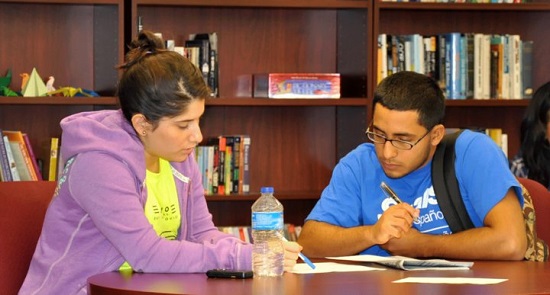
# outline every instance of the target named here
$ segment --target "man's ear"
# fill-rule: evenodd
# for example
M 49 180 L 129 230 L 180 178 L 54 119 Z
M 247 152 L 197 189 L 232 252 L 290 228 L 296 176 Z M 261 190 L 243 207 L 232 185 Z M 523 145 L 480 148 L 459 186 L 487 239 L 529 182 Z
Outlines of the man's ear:
M 434 126 L 431 133 L 431 144 L 434 146 L 436 146 L 440 143 L 443 138 L 445 134 L 445 128 L 443 124 L 439 124 L 435 126 Z

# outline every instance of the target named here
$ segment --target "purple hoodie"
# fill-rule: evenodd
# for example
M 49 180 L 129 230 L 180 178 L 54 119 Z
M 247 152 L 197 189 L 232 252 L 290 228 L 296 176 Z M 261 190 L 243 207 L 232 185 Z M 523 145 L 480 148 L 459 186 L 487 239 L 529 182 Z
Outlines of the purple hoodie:
M 75 114 L 62 120 L 61 125 L 63 130 L 61 156 L 67 160 L 53 199 L 47 211 L 42 232 L 27 275 L 19 294 L 86 294 L 88 277 L 99 273 L 117 270 L 125 260 L 137 271 L 169 273 L 202 272 L 214 268 L 251 269 L 251 258 L 252 245 L 244 243 L 232 236 L 220 232 L 214 225 L 204 197 L 199 169 L 192 155 L 183 162 L 172 162 L 181 210 L 182 222 L 177 241 L 167 240 L 158 236 L 144 215 L 144 205 L 147 198 L 147 191 L 144 186 L 145 164 L 143 147 L 133 128 L 124 118 L 121 111 L 110 110 Z

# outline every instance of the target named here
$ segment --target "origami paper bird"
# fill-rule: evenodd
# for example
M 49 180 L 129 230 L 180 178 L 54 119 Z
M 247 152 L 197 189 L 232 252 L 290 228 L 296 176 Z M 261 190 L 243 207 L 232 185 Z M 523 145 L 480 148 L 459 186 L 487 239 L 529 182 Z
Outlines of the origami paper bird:
M 51 92 L 56 90 L 56 89 L 53 85 L 55 81 L 55 78 L 52 76 L 51 75 L 48 79 L 47 83 L 46 81 L 46 86 L 47 92 Z
M 2 77 L 0 77 L 0 87 L 9 87 L 9 86 L 11 82 L 12 75 L 11 73 L 11 69 L 8 69 L 6 76 Z
M 27 83 L 29 78 L 29 74 L 28 73 L 24 73 L 20 74 L 20 76 L 22 78 L 21 85 L 21 89 L 22 91 L 25 87 Z
M 95 95 L 88 93 L 80 88 L 68 87 L 62 87 L 54 91 L 49 92 L 46 94 L 52 96 L 56 94 L 61 94 L 66 97 L 82 96 L 91 97 L 95 96 Z
M 0 96 L 21 96 L 18 93 L 12 90 L 7 87 L 3 86 L 0 86 Z

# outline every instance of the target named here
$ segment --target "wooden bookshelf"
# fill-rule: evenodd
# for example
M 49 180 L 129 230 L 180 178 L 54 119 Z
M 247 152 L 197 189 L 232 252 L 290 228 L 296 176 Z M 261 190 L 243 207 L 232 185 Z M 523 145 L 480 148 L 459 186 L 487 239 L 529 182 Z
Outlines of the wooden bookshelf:
M 550 44 L 545 33 L 550 24 L 550 2 L 543 1 L 521 4 L 495 4 L 384 2 L 373 0 L 104 0 L 91 1 L 51 0 L 26 1 L 0 0 L 0 39 L 10 42 L 0 42 L 0 77 L 10 68 L 13 74 L 12 89 L 18 90 L 20 73 L 32 71 L 35 66 L 42 78 L 55 75 L 57 87 L 64 85 L 96 90 L 102 98 L 40 98 L 0 97 L 0 128 L 21 130 L 29 133 L 34 148 L 40 158 L 48 159 L 49 137 L 60 136 L 59 120 L 76 112 L 116 107 L 117 103 L 114 93 L 118 74 L 114 67 L 123 60 L 125 46 L 137 33 L 137 18 L 141 15 L 144 28 L 157 32 L 181 45 L 190 33 L 217 32 L 219 39 L 219 98 L 207 100 L 207 108 L 202 125 L 203 136 L 210 137 L 226 134 L 249 134 L 251 138 L 251 193 L 247 195 L 206 196 L 217 225 L 249 225 L 250 206 L 259 195 L 260 186 L 274 186 L 276 196 L 285 204 L 285 221 L 301 224 L 330 180 L 332 170 L 340 158 L 365 140 L 364 131 L 369 121 L 377 71 L 376 58 L 377 34 L 435 34 L 455 31 L 494 34 L 519 34 L 525 40 L 534 40 L 533 86 L 537 88 L 550 78 L 550 68 L 544 63 Z M 342 99 L 263 99 L 251 97 L 251 74 L 267 72 L 339 72 L 342 78 Z M 509 134 L 509 155 L 515 154 L 519 148 L 519 124 L 529 100 L 448 100 L 446 123 L 447 127 L 499 127 Z
M 411 34 L 432 35 L 451 32 L 497 34 L 519 34 L 522 40 L 534 40 L 533 59 L 533 86 L 535 90 L 550 79 L 550 68 L 545 64 L 546 53 L 550 51 L 550 40 L 546 37 L 547 29 L 550 24 L 550 1 L 535 1 L 530 3 L 512 4 L 449 3 L 427 3 L 411 2 L 407 3 L 385 2 L 374 0 L 373 36 L 377 36 L 382 33 L 398 35 L 403 34 Z M 448 100 L 446 119 L 445 123 L 447 127 L 469 127 L 502 128 L 504 133 L 508 134 L 509 157 L 513 157 L 518 152 L 520 143 L 520 123 L 529 100 Z M 377 67 L 375 64 L 371 77 L 375 84 Z
M 73 98 L 57 97 L 0 97 L 0 128 L 7 130 L 20 130 L 28 134 L 37 157 L 43 160 L 46 168 L 49 160 L 50 138 L 61 136 L 59 121 L 63 118 L 74 113 L 102 108 L 113 108 L 118 104 L 113 96 L 118 76 L 115 66 L 123 60 L 123 25 L 124 10 L 122 0 L 77 1 L 63 0 L 12 1 L 0 0 L 0 56 L 0 76 L 5 76 L 9 68 L 12 72 L 11 90 L 21 91 L 21 73 L 29 73 L 35 68 L 43 80 L 50 76 L 55 76 L 55 87 L 68 86 L 93 90 L 99 93 L 102 97 L 96 98 L 77 97 Z

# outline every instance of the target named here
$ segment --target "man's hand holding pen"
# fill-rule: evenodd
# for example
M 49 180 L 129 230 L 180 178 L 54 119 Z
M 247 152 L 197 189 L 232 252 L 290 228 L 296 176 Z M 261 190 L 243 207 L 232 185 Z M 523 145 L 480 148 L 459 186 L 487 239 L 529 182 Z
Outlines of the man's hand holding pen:
M 411 230 L 413 222 L 419 215 L 419 209 L 414 208 L 410 204 L 404 203 L 401 200 L 389 186 L 382 182 L 381 187 L 384 193 L 389 197 L 395 200 L 397 204 L 388 208 L 382 215 L 373 227 L 373 233 L 378 245 L 384 244 L 393 238 L 400 238 Z
M 373 227 L 373 234 L 377 244 L 384 244 L 389 240 L 393 238 L 399 238 L 411 230 L 412 225 L 415 219 L 418 218 L 419 210 L 406 203 L 402 203 L 390 207 L 385 211 Z

